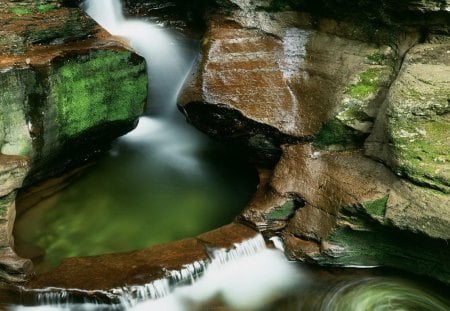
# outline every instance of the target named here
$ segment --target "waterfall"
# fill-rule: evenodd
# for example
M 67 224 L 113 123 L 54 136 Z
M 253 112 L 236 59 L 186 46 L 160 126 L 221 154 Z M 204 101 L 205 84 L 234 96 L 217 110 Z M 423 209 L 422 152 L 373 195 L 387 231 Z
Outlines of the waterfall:
M 280 251 L 267 248 L 261 233 L 254 237 L 235 244 L 229 249 L 210 249 L 208 259 L 184 265 L 180 270 L 166 271 L 166 276 L 146 284 L 118 288 L 107 291 L 82 291 L 74 289 L 56 289 L 52 288 L 33 291 L 37 293 L 37 304 L 46 306 L 48 310 L 102 310 L 106 308 L 105 303 L 108 299 L 115 303 L 108 306 L 108 310 L 188 310 L 187 305 L 206 302 L 216 297 L 222 297 L 228 305 L 238 309 L 252 309 L 262 307 L 268 300 L 272 300 L 276 294 L 290 288 L 296 284 L 298 271 L 288 263 Z M 26 310 L 26 307 L 20 307 L 13 310 Z M 26 290 L 30 294 L 33 290 Z M 80 304 L 80 297 L 84 297 Z
M 169 166 L 176 171 L 187 174 L 195 178 L 195 173 L 201 169 L 202 165 L 196 155 L 201 148 L 205 144 L 206 138 L 195 133 L 193 128 L 186 124 L 180 113 L 175 113 L 177 97 L 198 55 L 198 42 L 143 20 L 132 18 L 125 18 L 122 11 L 122 3 L 118 0 L 84 0 L 83 7 L 92 18 L 111 34 L 125 39 L 135 51 L 146 59 L 149 83 L 148 104 L 148 110 L 140 120 L 136 129 L 119 139 L 119 143 L 135 147 L 143 153 L 151 152 L 155 159 L 161 159 Z
M 192 56 L 188 57 L 185 55 L 194 53 L 188 47 L 179 45 L 177 42 L 183 42 L 182 37 L 178 34 L 169 31 L 161 27 L 139 19 L 125 18 L 122 11 L 122 6 L 120 0 L 86 0 L 83 5 L 87 13 L 99 24 L 112 35 L 121 37 L 127 40 L 132 48 L 140 55 L 146 59 L 149 79 L 149 105 L 150 109 L 155 110 L 154 114 L 168 115 L 175 109 L 175 103 L 179 92 L 193 63 Z
M 37 305 L 44 305 L 45 310 L 181 310 L 188 310 L 188 305 L 203 303 L 217 297 L 222 297 L 226 304 L 238 309 L 252 309 L 261 307 L 279 293 L 293 286 L 297 281 L 297 270 L 287 262 L 282 252 L 268 248 L 261 234 L 225 249 L 209 248 L 207 259 L 187 264 L 177 270 L 165 271 L 165 277 L 143 285 L 126 286 L 105 291 L 82 291 L 75 289 L 66 289 L 50 288 L 39 290 L 23 290 L 25 295 L 34 295 Z M 176 98 L 195 59 L 191 52 L 184 50 L 173 41 L 174 35 L 158 26 L 140 20 L 124 18 L 120 0 L 86 0 L 83 5 L 88 14 L 110 33 L 127 39 L 132 48 L 146 59 L 149 78 L 149 107 L 156 106 L 151 116 L 142 117 L 137 128 L 132 132 L 120 139 L 119 143 L 137 145 L 142 152 L 156 153 L 166 161 L 181 169 L 187 167 L 197 169 L 200 165 L 195 156 L 195 152 L 202 143 L 202 139 L 195 135 L 190 136 L 189 129 L 183 127 L 176 122 L 172 122 L 175 117 L 171 112 L 175 107 Z M 195 178 L 195 172 L 187 171 L 190 177 Z M 27 310 L 27 307 L 17 307 L 12 310 Z

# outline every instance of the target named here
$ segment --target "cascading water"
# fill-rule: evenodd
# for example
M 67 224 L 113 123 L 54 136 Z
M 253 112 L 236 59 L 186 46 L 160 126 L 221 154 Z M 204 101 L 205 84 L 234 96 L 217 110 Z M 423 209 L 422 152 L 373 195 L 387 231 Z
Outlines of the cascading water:
M 414 310 L 449 310 L 450 303 L 438 296 L 428 294 L 415 284 L 404 282 L 396 282 L 377 277 L 363 278 L 353 275 L 348 278 L 331 277 L 320 271 L 313 281 L 313 275 L 303 266 L 287 262 L 281 251 L 267 248 L 261 234 L 253 238 L 234 245 L 231 249 L 211 249 L 208 260 L 191 263 L 176 271 L 167 271 L 166 277 L 142 286 L 129 286 L 105 292 L 83 292 L 76 289 L 45 289 L 32 291 L 36 300 L 35 307 L 11 306 L 11 310 L 168 310 L 208 310 L 208 304 L 221 300 L 220 306 L 249 310 L 315 310 L 328 311 L 393 310 L 407 309 Z M 87 0 L 84 5 L 90 15 L 112 34 L 127 38 L 133 48 L 147 59 L 150 83 L 149 108 L 153 107 L 152 116 L 141 118 L 138 128 L 119 140 L 123 145 L 138 149 L 144 154 L 149 152 L 169 163 L 172 168 L 183 171 L 192 177 L 201 164 L 194 155 L 203 139 L 193 136 L 173 120 L 176 116 L 171 113 L 175 108 L 175 100 L 192 63 L 193 54 L 188 62 L 181 54 L 191 53 L 187 47 L 182 53 L 174 40 L 174 36 L 161 28 L 138 20 L 124 19 L 119 0 Z M 274 245 L 282 250 L 283 246 L 279 238 L 273 238 Z M 93 298 L 97 293 L 102 299 Z M 116 148 L 115 152 L 120 156 L 120 151 Z M 143 144 L 144 140 L 152 144 Z
M 146 59 L 149 79 L 149 97 L 148 111 L 153 117 L 142 117 L 136 129 L 122 139 L 132 144 L 137 143 L 143 138 L 155 141 L 158 146 L 151 152 L 157 152 L 160 157 L 168 161 L 178 169 L 191 168 L 200 165 L 193 153 L 205 142 L 197 135 L 192 135 L 183 126 L 183 122 L 172 122 L 178 121 L 181 115 L 172 113 L 176 110 L 176 100 L 186 78 L 195 60 L 196 50 L 190 49 L 189 44 L 180 44 L 184 39 L 177 34 L 169 32 L 163 28 L 138 19 L 126 19 L 122 12 L 121 2 L 117 0 L 87 0 L 83 3 L 87 13 L 104 28 L 113 35 L 126 38 L 133 49 Z
M 118 303 L 110 305 L 108 309 L 121 310 L 162 310 L 191 310 L 190 306 L 197 305 L 207 302 L 216 297 L 222 297 L 226 304 L 234 308 L 249 310 L 260 308 L 277 298 L 281 293 L 294 287 L 300 280 L 298 271 L 286 261 L 283 254 L 277 250 L 267 248 L 261 233 L 256 236 L 236 244 L 229 249 L 211 249 L 208 260 L 191 263 L 186 265 L 180 270 L 166 272 L 166 277 L 141 286 L 132 286 L 117 288 L 101 294 Z M 84 304 L 74 304 L 74 296 L 80 295 L 79 290 L 69 289 L 65 290 L 49 288 L 37 291 L 37 304 L 46 306 L 47 310 L 105 310 L 105 305 L 87 298 Z M 36 308 L 17 307 L 12 310 L 24 310 Z M 92 292 L 85 292 L 86 296 L 94 296 Z
M 138 53 L 146 58 L 150 86 L 148 108 L 135 130 L 118 139 L 112 150 L 67 188 L 29 210 L 16 221 L 16 245 L 23 241 L 24 257 L 33 258 L 38 273 L 56 266 L 64 257 L 86 256 L 134 250 L 197 235 L 229 223 L 242 208 L 255 190 L 257 179 L 254 169 L 246 163 L 238 149 L 229 148 L 212 141 L 187 123 L 181 113 L 176 113 L 176 98 L 190 69 L 198 54 L 199 42 L 137 19 L 126 19 L 122 14 L 120 2 L 111 0 L 91 0 L 83 5 L 90 15 L 113 34 L 123 37 Z M 30 254 L 29 249 L 35 249 L 36 253 Z M 46 257 L 41 257 L 44 249 Z

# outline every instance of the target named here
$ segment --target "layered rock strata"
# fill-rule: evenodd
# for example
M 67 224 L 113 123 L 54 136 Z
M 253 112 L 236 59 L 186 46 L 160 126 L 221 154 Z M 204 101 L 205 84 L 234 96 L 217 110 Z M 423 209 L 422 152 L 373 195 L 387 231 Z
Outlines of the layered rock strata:
M 375 28 L 361 27 L 359 19 L 345 18 L 334 20 L 292 10 L 305 1 L 288 1 L 282 6 L 275 6 L 275 1 L 236 1 L 234 9 L 226 14 L 211 17 L 196 75 L 181 97 L 180 108 L 194 125 L 213 136 L 241 141 L 266 155 L 275 169 L 262 171 L 260 187 L 240 219 L 263 231 L 268 236 L 275 234 L 283 236 L 289 258 L 336 266 L 391 266 L 431 276 L 450 284 L 450 273 L 444 264 L 449 255 L 450 202 L 448 192 L 448 110 L 450 99 L 448 56 L 450 52 L 444 26 L 449 23 L 439 17 L 425 29 L 426 42 L 418 44 L 420 38 L 417 26 L 400 19 L 395 24 L 385 21 Z M 425 22 L 427 14 L 449 16 L 443 4 L 432 10 L 430 2 L 410 3 L 409 8 L 421 17 L 418 24 Z

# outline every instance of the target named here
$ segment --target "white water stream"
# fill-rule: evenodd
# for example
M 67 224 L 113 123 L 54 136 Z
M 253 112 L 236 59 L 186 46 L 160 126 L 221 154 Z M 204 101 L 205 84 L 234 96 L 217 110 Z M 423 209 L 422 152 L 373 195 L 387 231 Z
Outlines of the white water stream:
M 139 19 L 125 18 L 122 11 L 122 6 L 120 0 L 86 0 L 83 5 L 87 13 L 98 23 L 111 34 L 126 39 L 135 51 L 146 59 L 149 82 L 148 109 L 147 116 L 142 117 L 136 129 L 119 139 L 124 143 L 142 148 L 150 148 L 153 157 L 162 160 L 174 169 L 181 171 L 188 169 L 187 174 L 193 174 L 200 169 L 201 164 L 195 154 L 205 144 L 205 138 L 186 129 L 185 121 L 181 120 L 181 114 L 176 113 L 176 101 L 186 79 L 196 59 L 197 53 L 195 42 L 161 27 Z M 145 153 L 149 150 L 141 150 Z
M 219 297 L 228 305 L 234 308 L 251 310 L 261 307 L 298 282 L 297 270 L 287 262 L 282 252 L 267 248 L 264 239 L 259 234 L 253 238 L 234 245 L 231 249 L 212 249 L 208 260 L 188 264 L 178 271 L 167 271 L 166 277 L 141 286 L 128 286 L 101 293 L 120 302 L 114 305 L 102 305 L 88 300 L 83 304 L 74 304 L 74 295 L 81 294 L 79 290 L 46 289 L 35 291 L 38 307 L 13 306 L 12 310 L 168 310 L 191 310 L 192 305 L 198 305 Z M 199 135 L 191 135 L 172 120 L 177 117 L 173 112 L 176 108 L 176 100 L 195 58 L 189 49 L 178 44 L 181 40 L 161 27 L 136 19 L 126 19 L 123 14 L 120 0 L 87 0 L 83 5 L 87 13 L 111 34 L 125 38 L 136 52 L 146 59 L 149 78 L 149 107 L 154 109 L 151 117 L 142 117 L 137 128 L 120 139 L 125 143 L 149 149 L 141 152 L 150 152 L 176 169 L 183 170 L 192 168 L 187 174 L 194 176 L 200 165 L 194 153 L 204 143 Z
M 38 307 L 15 307 L 11 310 L 130 310 L 134 311 L 147 310 L 164 311 L 168 310 L 175 311 L 195 310 L 195 306 L 207 303 L 216 298 L 220 298 L 227 306 L 240 310 L 256 310 L 279 298 L 296 285 L 301 279 L 298 269 L 288 262 L 280 251 L 273 249 L 268 249 L 262 236 L 259 234 L 252 238 L 236 244 L 231 249 L 214 249 L 210 251 L 208 260 L 188 264 L 179 270 L 166 272 L 166 277 L 141 286 L 130 286 L 111 290 L 103 294 L 119 301 L 121 303 L 110 305 L 93 303 L 88 300 L 83 304 L 72 304 L 74 294 L 80 294 L 79 290 L 58 290 L 50 288 L 36 291 Z
M 65 290 L 45 289 L 33 292 L 37 298 L 36 307 L 11 306 L 10 310 L 20 311 L 25 310 L 135 310 L 170 311 L 207 310 L 209 302 L 219 300 L 219 310 L 223 306 L 241 310 L 255 310 L 267 306 L 292 288 L 311 287 L 311 291 L 290 302 L 288 309 L 272 309 L 282 310 L 360 311 L 365 310 L 449 310 L 447 302 L 425 292 L 416 285 L 373 277 L 368 279 L 353 277 L 358 280 L 352 282 L 326 279 L 326 284 L 319 285 L 324 294 L 310 281 L 311 277 L 286 260 L 281 251 L 267 248 L 261 234 L 235 245 L 230 249 L 212 249 L 208 260 L 191 263 L 176 271 L 167 271 L 166 277 L 141 286 L 129 286 L 101 293 L 118 302 L 114 304 L 100 304 L 86 298 L 85 303 L 74 304 L 73 296 L 81 294 L 79 290 Z M 119 0 L 87 0 L 84 5 L 90 15 L 112 34 L 126 38 L 134 49 L 147 60 L 150 83 L 149 107 L 156 107 L 152 117 L 142 117 L 136 130 L 120 139 L 139 148 L 149 145 L 141 143 L 143 139 L 155 141 L 149 148 L 177 170 L 202 164 L 196 162 L 195 151 L 202 143 L 200 138 L 191 136 L 169 120 L 174 117 L 175 101 L 191 66 L 193 57 L 183 57 L 187 53 L 192 53 L 175 43 L 174 36 L 158 26 L 137 20 L 125 19 Z M 282 250 L 283 244 L 277 239 L 273 239 L 274 244 Z M 192 175 L 194 170 L 185 173 Z M 295 40 L 298 34 L 293 34 Z

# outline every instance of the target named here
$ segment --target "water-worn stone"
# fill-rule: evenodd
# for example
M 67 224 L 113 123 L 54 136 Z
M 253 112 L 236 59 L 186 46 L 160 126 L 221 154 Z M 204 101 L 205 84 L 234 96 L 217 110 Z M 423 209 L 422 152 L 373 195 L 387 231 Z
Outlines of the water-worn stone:
M 445 193 L 450 193 L 450 142 L 448 138 L 450 130 L 450 44 L 422 44 L 416 46 L 408 52 L 398 77 L 390 91 L 383 109 L 380 113 L 375 130 L 366 142 L 367 154 L 386 163 L 398 174 L 406 177 L 418 184 L 437 189 Z
M 383 265 L 406 269 L 412 269 L 416 272 L 433 276 L 450 283 L 450 271 L 441 264 L 450 251 L 444 242 L 450 238 L 450 197 L 431 189 L 422 188 L 400 179 L 385 166 L 366 157 L 360 151 L 336 152 L 312 150 L 310 145 L 284 146 L 282 157 L 269 181 L 270 190 L 261 204 L 261 198 L 255 198 L 243 214 L 244 218 L 252 222 L 262 230 L 269 230 L 257 215 L 277 204 L 270 200 L 274 192 L 280 197 L 294 194 L 304 202 L 304 206 L 297 209 L 294 216 L 287 221 L 287 226 L 281 233 L 287 242 L 288 253 L 295 259 L 306 259 L 323 264 L 346 266 Z M 398 259 L 399 251 L 409 264 L 405 264 L 403 259 Z M 415 242 L 404 246 L 402 240 Z
M 28 170 L 30 164 L 28 158 L 20 156 L 7 156 L 0 153 L 0 264 L 3 269 L 0 272 L 0 282 L 4 281 L 11 282 L 18 282 L 23 281 L 25 274 L 30 271 L 32 265 L 30 260 L 19 258 L 12 249 L 14 242 L 12 234 L 15 215 L 15 203 L 14 203 L 16 191 L 20 188 Z
M 183 93 L 180 102 L 183 111 L 190 121 L 207 132 L 225 137 L 247 136 L 250 128 L 253 134 L 276 137 L 281 134 L 301 138 L 311 138 L 323 129 L 324 133 L 319 134 L 319 144 L 328 145 L 328 122 L 349 132 L 352 136 L 365 135 L 369 132 L 380 102 L 378 98 L 384 94 L 392 79 L 392 62 L 395 62 L 392 50 L 385 46 L 380 47 L 323 33 L 310 29 L 299 28 L 294 25 L 284 25 L 273 27 L 274 35 L 268 34 L 259 29 L 247 28 L 227 18 L 213 17 L 205 36 L 202 59 L 197 69 L 196 77 Z M 241 115 L 234 124 L 224 127 L 219 126 L 221 118 L 214 114 L 214 109 L 203 110 L 203 118 L 208 120 L 206 124 L 199 124 L 195 116 L 199 109 L 198 105 L 215 106 L 217 110 L 226 109 L 237 110 Z M 269 126 L 269 133 L 256 129 L 256 126 L 247 126 L 251 122 Z M 334 143 L 346 143 L 343 139 Z M 232 136 L 229 128 L 234 126 Z M 336 114 L 338 119 L 330 121 Z
M 49 287 L 63 289 L 76 289 L 84 291 L 109 290 L 136 285 L 143 285 L 167 276 L 167 272 L 180 270 L 186 265 L 198 261 L 210 261 L 209 249 L 230 249 L 235 244 L 255 236 L 257 232 L 244 225 L 234 223 L 206 233 L 194 238 L 191 238 L 156 246 L 142 250 L 118 254 L 108 254 L 99 256 L 70 258 L 66 259 L 54 270 L 36 277 L 27 284 L 27 289 L 41 289 Z

